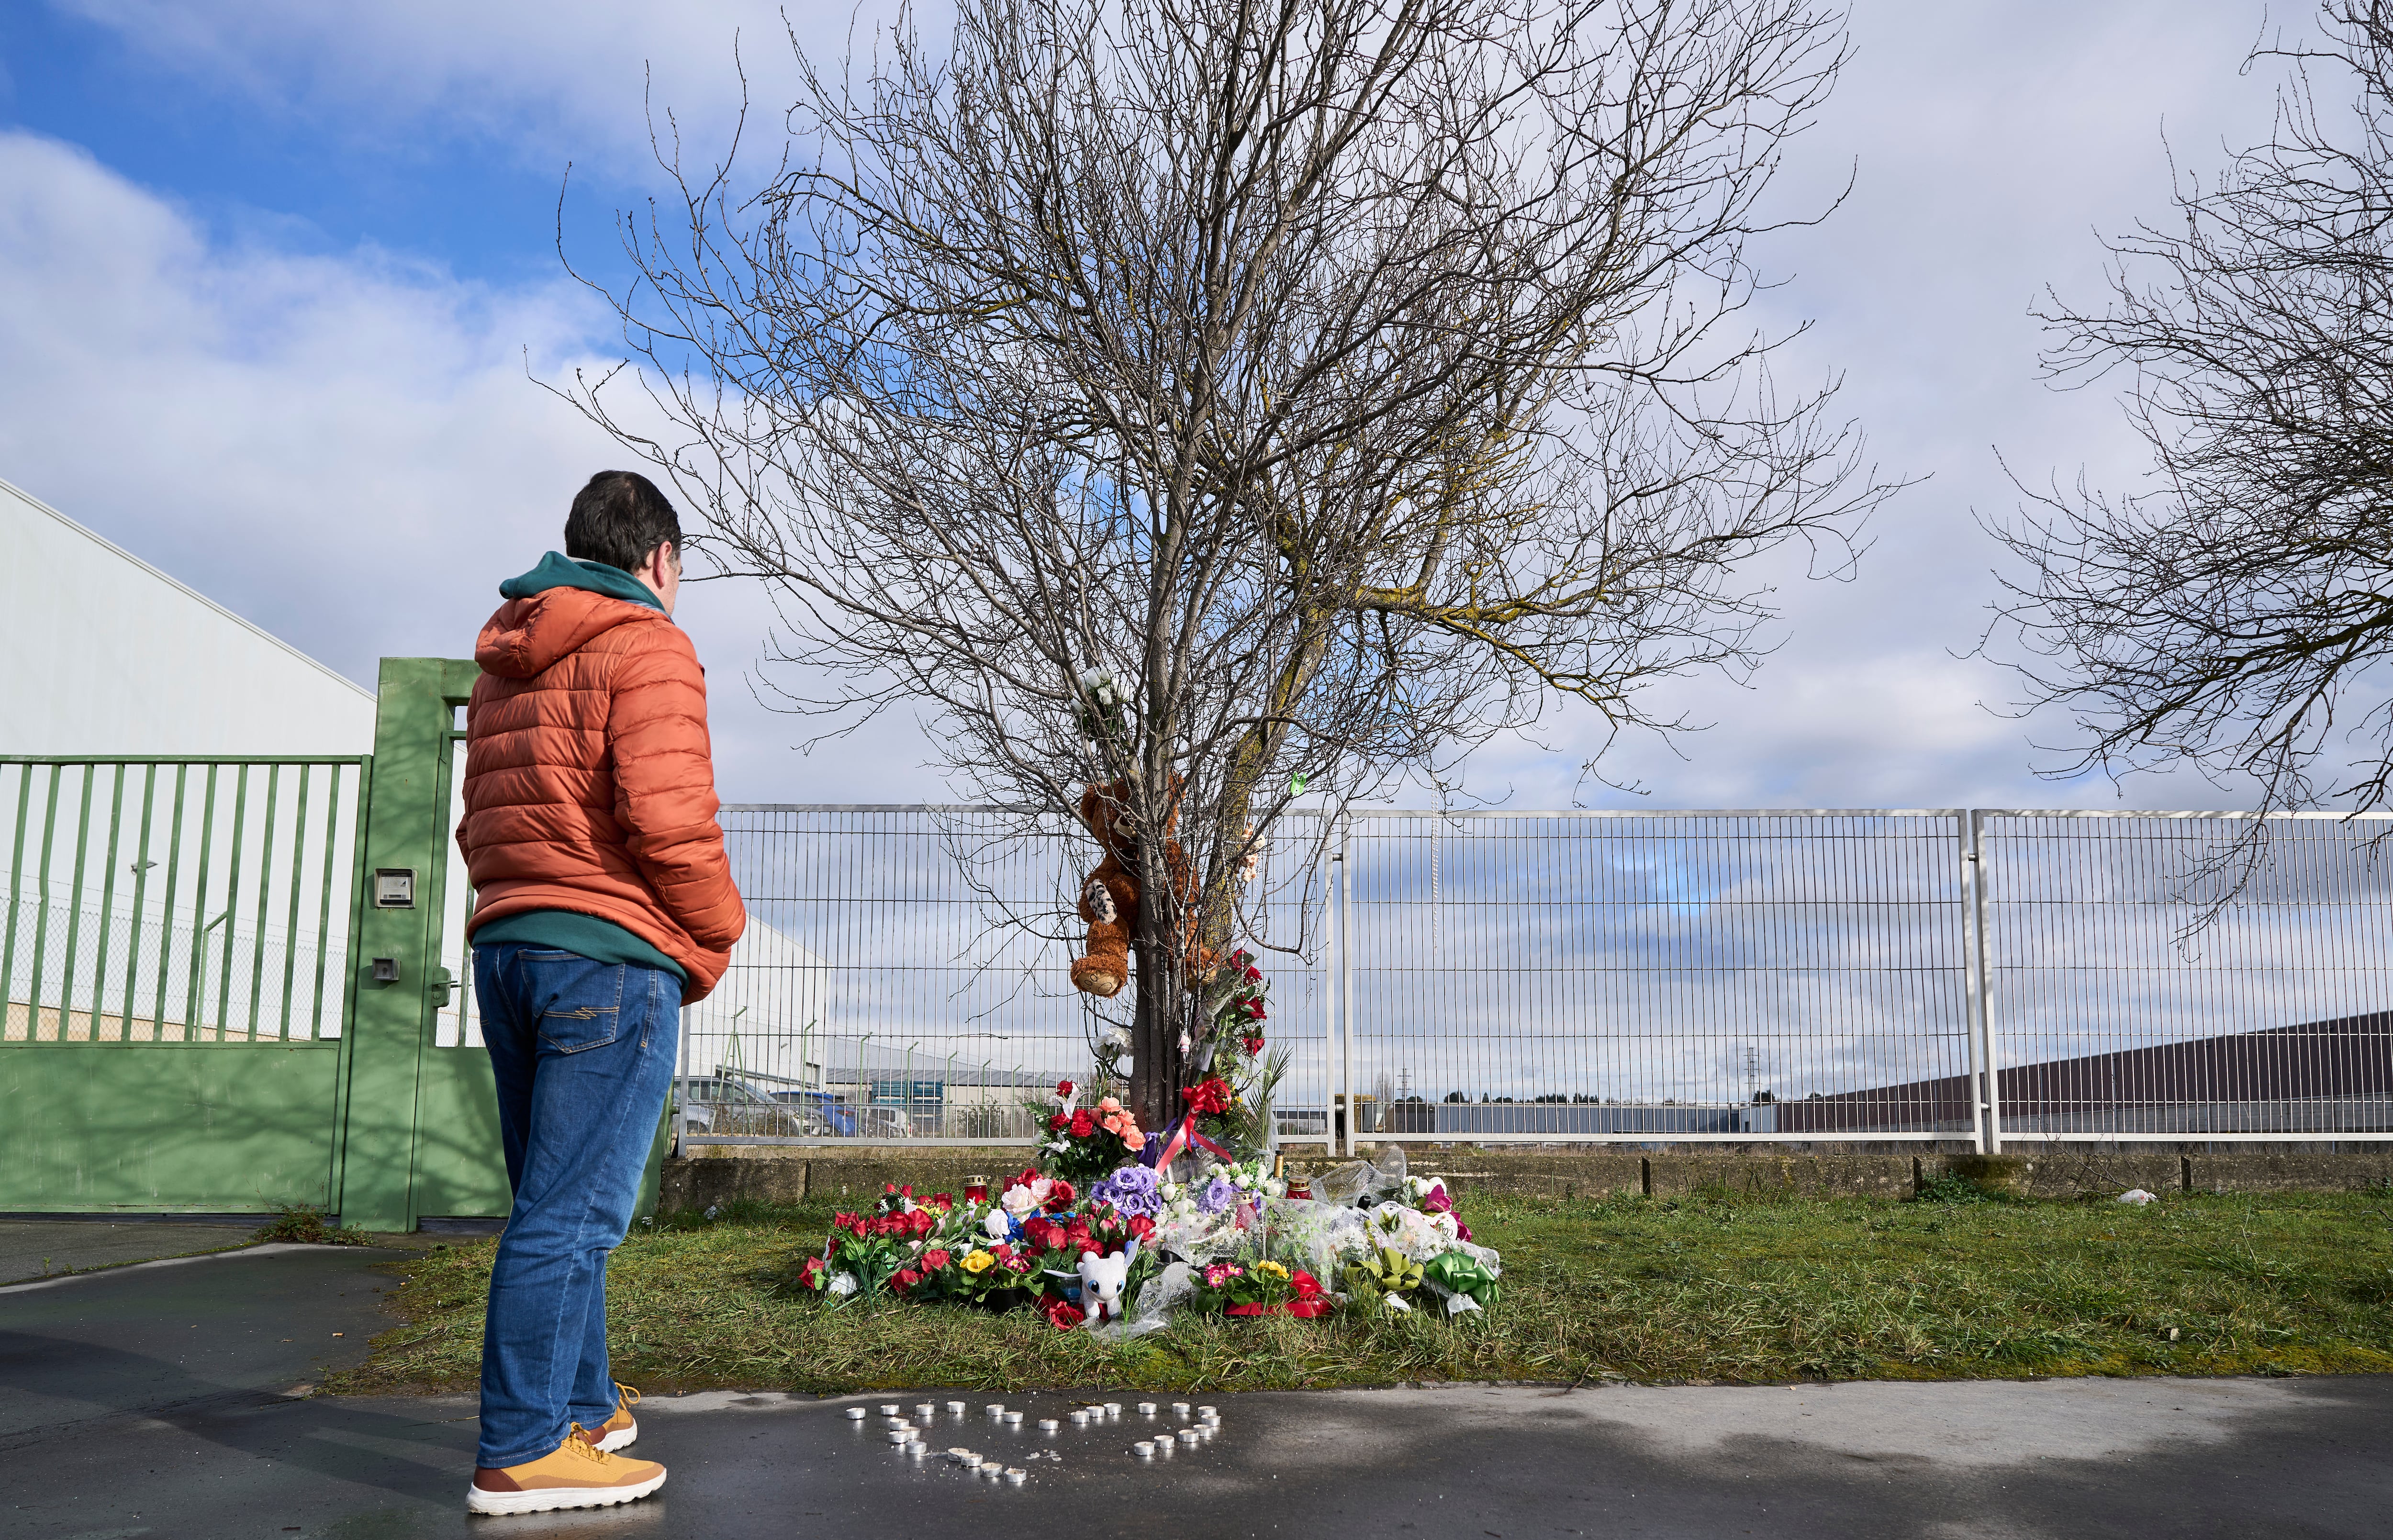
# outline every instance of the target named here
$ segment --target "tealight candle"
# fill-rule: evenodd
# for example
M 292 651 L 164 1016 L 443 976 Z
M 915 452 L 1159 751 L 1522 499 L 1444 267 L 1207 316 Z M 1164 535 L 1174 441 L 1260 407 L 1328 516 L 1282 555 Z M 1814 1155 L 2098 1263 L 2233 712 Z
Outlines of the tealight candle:
M 966 1411 L 966 1403 L 960 1400 L 951 1400 L 946 1403 L 946 1410 L 952 1415 L 961 1415 Z
M 986 1414 L 993 1417 L 1002 1416 L 1005 1409 L 1002 1403 L 987 1403 L 985 1407 Z
M 1153 1403 L 1139 1403 L 1136 1408 L 1140 1415 L 1146 1416 L 1154 1416 L 1157 1412 L 1157 1404 Z
M 910 1431 L 905 1430 L 892 1430 L 887 1433 L 888 1441 L 895 1445 L 904 1445 L 912 1442 Z
M 1017 1410 L 1009 1410 L 1003 1414 L 1003 1420 L 1010 1426 L 1018 1426 L 1025 1420 L 1025 1414 Z
M 1027 1471 L 1018 1468 L 1009 1468 L 1003 1472 L 1007 1483 L 1014 1485 L 1024 1485 L 1027 1480 Z
M 1069 1414 L 1069 1420 L 1076 1426 L 1086 1426 L 1089 1420 L 1088 1415 L 1085 1410 L 1076 1409 Z
M 1121 1403 L 1105 1403 L 1104 1409 L 1108 1416 L 1118 1416 L 1123 1409 Z
M 848 1408 L 846 1412 L 847 1418 L 852 1421 L 860 1422 L 866 1417 L 868 1414 L 866 1409 L 860 1406 Z
M 1211 1405 L 1199 1405 L 1196 1410 L 1199 1416 L 1208 1420 L 1218 1420 L 1220 1415 L 1218 1409 Z
M 1155 1442 L 1156 1454 L 1162 1456 L 1169 1456 L 1174 1453 L 1174 1445 L 1170 1437 L 1158 1437 Z
M 895 1416 L 899 1415 L 901 1408 L 896 1404 L 883 1404 L 879 1409 L 881 1415 L 884 1416 Z
M 931 1403 L 916 1403 L 914 1410 L 916 1416 L 923 1418 L 929 1418 L 935 1416 L 935 1404 Z
M 1134 1455 L 1141 1459 L 1153 1459 L 1155 1453 L 1155 1445 L 1150 1441 L 1140 1441 L 1132 1445 Z
M 1194 1428 L 1182 1429 L 1177 1436 L 1182 1446 L 1194 1447 L 1201 1437 Z
M 1041 1418 L 1038 1425 L 1041 1432 L 1053 1433 L 1059 1430 L 1059 1419 L 1052 1418 Z

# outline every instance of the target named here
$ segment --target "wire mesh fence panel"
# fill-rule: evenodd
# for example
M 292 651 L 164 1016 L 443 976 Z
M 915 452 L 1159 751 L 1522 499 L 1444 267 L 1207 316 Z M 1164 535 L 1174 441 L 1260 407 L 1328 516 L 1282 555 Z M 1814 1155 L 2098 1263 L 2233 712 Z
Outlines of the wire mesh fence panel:
M 1964 1084 L 1971 1065 L 1959 823 L 1954 813 L 1373 814 L 1356 815 L 1348 840 L 1353 1002 L 1353 1091 L 1357 1132 L 1401 1139 L 1587 1140 L 1968 1133 L 1967 1098 L 1940 1103 L 1917 1088 L 1948 1078 Z
M 1100 1032 L 1129 1022 L 1130 993 L 1105 1002 L 1073 990 L 1067 975 L 1087 932 L 1073 905 L 1099 852 L 1075 822 L 1000 809 L 931 806 L 733 805 L 721 815 L 734 872 L 748 909 L 748 927 L 716 991 L 684 1012 L 681 1104 L 687 1142 L 923 1139 L 1021 1144 L 1035 1137 L 1039 1102 L 1061 1079 L 1087 1080 Z M 1281 1100 L 1290 1134 L 1322 1128 L 1327 1085 L 1318 1008 L 1323 985 L 1311 958 L 1264 953 L 1274 989 L 1274 1039 L 1291 1048 L 1296 1066 Z M 1299 896 L 1258 902 L 1260 942 L 1295 933 Z M 1264 873 L 1295 864 L 1272 851 L 1261 865 Z
M 2231 816 L 1991 814 L 1983 816 L 1991 992 L 2002 1134 L 2007 1138 L 2386 1133 L 2393 1120 L 2393 848 L 2379 849 L 2386 820 L 2291 816 L 2255 822 Z
M 0 930 L 0 977 L 7 988 L 0 1043 L 239 1044 L 329 1042 L 342 1033 L 363 761 L 356 759 L 44 759 L 0 758 L 0 855 L 8 875 Z
M 2234 816 L 2000 814 L 1959 810 L 1435 814 L 1359 810 L 1327 839 L 1309 814 L 1275 829 L 1248 891 L 1251 946 L 1270 982 L 1269 1039 L 1292 1054 L 1274 1121 L 1283 1141 L 1598 1142 L 2393 1135 L 2393 1003 L 2383 996 L 2393 937 L 2393 878 L 2373 842 L 2386 822 L 2274 818 L 2248 872 L 2230 859 L 2253 822 Z M 1072 906 L 1098 851 L 1076 823 L 987 807 L 726 807 L 723 823 L 751 923 L 718 989 L 686 1013 L 679 1103 L 691 1142 L 923 1140 L 1027 1143 L 1040 1100 L 1058 1078 L 1086 1078 L 1098 1033 L 1127 1021 L 1131 996 L 1098 1002 L 1067 983 L 1086 933 Z M 477 1040 L 464 996 L 443 1019 L 443 1042 Z M 36 781 L 26 825 L 39 862 L 48 783 Z M 1988 1119 L 1984 1071 L 2000 1086 Z

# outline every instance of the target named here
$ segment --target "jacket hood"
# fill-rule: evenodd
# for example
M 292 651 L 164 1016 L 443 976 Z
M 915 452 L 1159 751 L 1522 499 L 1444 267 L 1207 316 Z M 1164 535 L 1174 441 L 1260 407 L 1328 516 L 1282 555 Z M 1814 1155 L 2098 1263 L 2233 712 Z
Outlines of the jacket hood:
M 628 572 L 604 563 L 579 560 L 550 550 L 530 571 L 500 583 L 500 596 L 509 599 L 529 598 L 557 588 L 574 588 L 606 594 L 662 612 L 663 606 L 651 589 Z
M 671 622 L 651 592 L 628 574 L 601 564 L 576 562 L 552 552 L 530 572 L 502 583 L 501 594 L 507 599 L 480 631 L 475 659 L 486 672 L 506 678 L 526 678 L 538 674 L 612 628 L 628 623 Z

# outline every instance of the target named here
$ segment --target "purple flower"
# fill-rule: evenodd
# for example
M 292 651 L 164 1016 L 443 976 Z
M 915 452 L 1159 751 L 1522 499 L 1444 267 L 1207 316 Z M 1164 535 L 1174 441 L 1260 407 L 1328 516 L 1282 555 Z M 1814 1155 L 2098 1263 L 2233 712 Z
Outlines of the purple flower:
M 1210 1214 L 1219 1212 L 1232 1206 L 1237 1199 L 1237 1189 L 1227 1178 L 1217 1175 L 1211 1179 L 1197 1197 L 1200 1211 Z
M 1151 1167 L 1133 1165 L 1118 1169 L 1096 1184 L 1090 1194 L 1092 1200 L 1110 1203 L 1123 1216 L 1141 1215 L 1152 1218 L 1160 1211 L 1159 1174 Z

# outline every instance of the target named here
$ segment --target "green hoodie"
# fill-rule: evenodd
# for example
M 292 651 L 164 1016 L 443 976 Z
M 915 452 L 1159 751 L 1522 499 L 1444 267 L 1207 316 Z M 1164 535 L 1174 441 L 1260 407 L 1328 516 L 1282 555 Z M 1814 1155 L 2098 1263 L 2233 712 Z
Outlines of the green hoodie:
M 567 910 L 534 910 L 505 917 L 472 932 L 474 946 L 510 943 L 567 951 L 606 965 L 634 964 L 667 971 L 687 985 L 687 972 L 652 945 L 622 926 L 597 917 Z M 607 564 L 572 559 L 552 550 L 528 573 L 501 582 L 500 593 L 504 599 L 529 598 L 552 589 L 569 587 L 590 591 L 662 611 L 663 606 L 651 589 L 629 573 Z
M 620 568 L 597 562 L 578 560 L 551 550 L 531 571 L 502 582 L 498 591 L 504 599 L 527 598 L 552 589 L 569 587 L 594 592 L 662 611 L 664 606 L 647 585 Z

